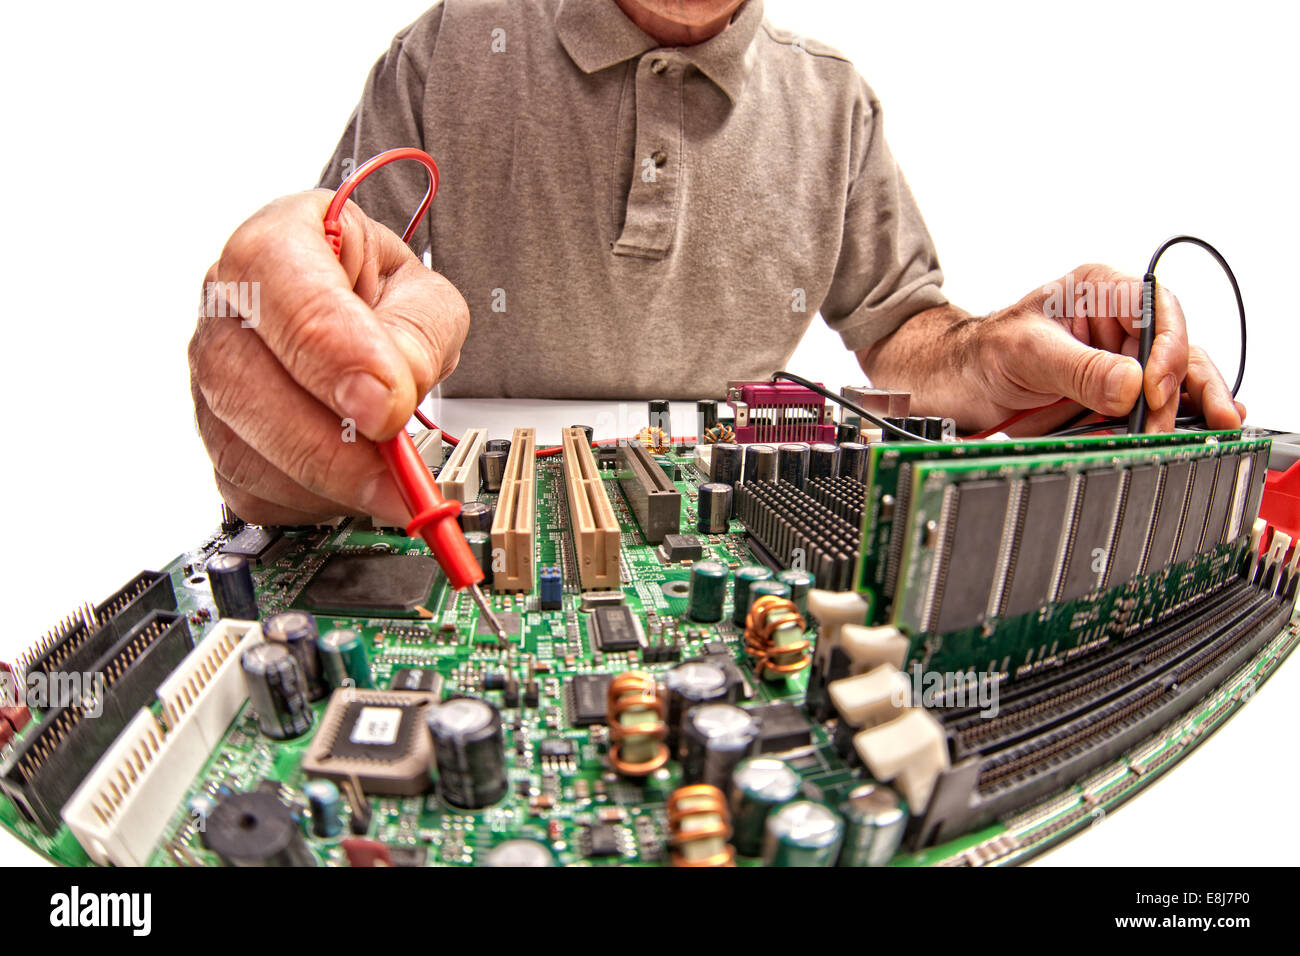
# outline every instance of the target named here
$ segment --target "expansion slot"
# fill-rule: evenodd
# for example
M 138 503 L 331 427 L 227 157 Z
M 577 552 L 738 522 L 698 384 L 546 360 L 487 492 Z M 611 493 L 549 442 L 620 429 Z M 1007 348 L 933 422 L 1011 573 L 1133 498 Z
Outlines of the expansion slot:
M 104 751 L 150 699 L 165 676 L 170 673 L 194 645 L 185 617 L 178 614 L 154 610 L 89 669 L 101 685 L 72 702 L 47 710 L 39 725 L 24 736 L 0 771 L 0 788 L 28 819 L 49 835 L 60 826 L 60 810 Z
M 144 866 L 178 805 L 249 696 L 239 663 L 245 650 L 261 640 L 260 626 L 251 622 L 221 620 L 157 690 L 163 722 L 148 709 L 141 709 L 64 807 L 61 816 L 88 855 L 100 865 Z
M 533 566 L 536 532 L 536 463 L 535 430 L 531 428 L 516 428 L 513 432 L 509 456 L 506 463 L 491 529 L 494 575 L 492 581 L 493 591 L 531 592 L 534 584 Z
M 465 502 L 477 499 L 480 482 L 479 459 L 487 440 L 487 429 L 471 428 L 466 430 L 439 472 L 437 484 L 444 498 Z
M 426 428 L 417 433 L 413 439 L 418 453 L 426 466 L 432 469 L 439 468 L 443 462 L 443 441 L 441 429 L 430 429 Z
M 608 497 L 585 431 L 579 427 L 566 428 L 562 434 L 563 470 L 570 520 L 570 529 L 576 551 L 580 582 L 584 589 L 617 589 L 621 586 L 620 571 L 620 527 Z
M 681 494 L 640 441 L 625 442 L 618 445 L 618 481 L 623 494 L 636 518 L 645 541 L 654 544 L 662 542 L 667 535 L 678 533 L 681 519 Z

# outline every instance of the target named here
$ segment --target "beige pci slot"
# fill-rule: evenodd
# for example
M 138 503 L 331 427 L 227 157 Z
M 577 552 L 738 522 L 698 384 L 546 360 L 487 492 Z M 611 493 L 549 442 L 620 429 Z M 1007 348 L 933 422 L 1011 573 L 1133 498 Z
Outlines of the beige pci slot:
M 443 442 L 441 428 L 430 429 L 426 428 L 417 433 L 414 438 L 417 451 L 426 466 L 432 469 L 442 465 L 443 457 Z
M 436 483 L 444 497 L 462 502 L 476 500 L 479 490 L 479 459 L 487 439 L 487 429 L 471 428 L 466 431 L 444 464 Z
M 536 463 L 535 430 L 531 428 L 516 428 L 513 432 L 510 452 L 506 464 L 491 530 L 492 558 L 494 571 L 492 587 L 495 591 L 526 592 L 533 589 L 533 563 L 536 521 Z
M 585 432 L 581 427 L 570 427 L 562 432 L 563 466 L 571 530 L 578 561 L 580 582 L 583 589 L 619 589 L 621 585 L 620 574 L 620 527 L 608 497 Z

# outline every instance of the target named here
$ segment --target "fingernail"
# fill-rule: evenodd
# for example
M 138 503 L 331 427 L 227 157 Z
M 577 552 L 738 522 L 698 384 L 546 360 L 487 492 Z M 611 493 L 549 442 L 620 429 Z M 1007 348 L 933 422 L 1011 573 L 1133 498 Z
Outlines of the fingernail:
M 1158 396 L 1159 398 L 1158 407 L 1164 407 L 1170 400 L 1176 396 L 1178 385 L 1178 380 L 1174 375 L 1170 374 L 1165 377 L 1161 382 L 1158 389 Z
M 1124 393 L 1126 384 L 1131 374 L 1130 363 L 1122 361 L 1117 361 L 1113 365 L 1111 370 L 1107 374 L 1105 382 L 1106 398 L 1118 405 L 1123 404 Z
M 356 371 L 346 375 L 334 389 L 334 404 L 339 413 L 354 420 L 359 430 L 368 436 L 378 433 L 386 425 L 389 418 L 392 399 L 392 390 L 372 374 L 364 371 Z

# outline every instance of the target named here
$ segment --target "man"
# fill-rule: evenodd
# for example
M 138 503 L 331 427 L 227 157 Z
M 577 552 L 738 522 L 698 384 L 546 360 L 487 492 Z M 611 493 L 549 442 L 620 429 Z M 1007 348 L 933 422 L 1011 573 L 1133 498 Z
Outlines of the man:
M 762 378 L 784 365 L 816 312 L 837 330 L 874 384 L 909 388 L 916 413 L 952 415 L 973 430 L 1063 397 L 1107 415 L 1125 414 L 1144 391 L 1152 430 L 1170 431 L 1182 399 L 1216 427 L 1237 427 L 1244 413 L 1203 351 L 1188 346 L 1179 304 L 1162 290 L 1154 346 L 1144 375 L 1136 360 L 1132 279 L 1103 266 L 1085 266 L 992 315 L 974 318 L 946 301 L 934 245 L 883 136 L 880 104 L 850 64 L 833 51 L 767 25 L 758 0 L 445 0 L 400 34 L 377 64 L 318 190 L 274 201 L 237 229 L 208 275 L 206 289 L 259 283 L 256 322 L 203 315 L 189 350 L 198 423 L 225 499 L 245 520 L 298 524 L 349 511 L 404 521 L 405 510 L 373 444 L 405 426 L 419 399 L 444 378 L 443 394 L 582 398 L 719 397 L 727 380 Z M 360 161 L 399 144 L 421 146 L 438 160 L 444 181 L 414 245 L 431 256 L 432 271 L 397 237 L 427 187 L 423 169 L 411 163 L 386 167 L 361 186 L 343 217 L 343 261 L 336 261 L 320 227 L 329 192 Z M 1045 428 L 1079 412 L 1069 404 L 1028 420 Z M 1068 310 L 1053 288 L 1092 290 Z M 341 441 L 341 419 L 355 424 L 361 440 Z

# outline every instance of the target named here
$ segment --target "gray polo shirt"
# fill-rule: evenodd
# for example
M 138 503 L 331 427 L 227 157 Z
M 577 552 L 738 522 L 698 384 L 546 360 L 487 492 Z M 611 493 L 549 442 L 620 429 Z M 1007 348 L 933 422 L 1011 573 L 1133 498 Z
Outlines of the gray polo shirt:
M 747 0 L 722 33 L 699 45 L 664 49 L 633 24 L 612 0 L 444 0 L 399 34 L 377 65 L 320 184 L 333 188 L 354 163 L 395 145 L 420 145 L 439 162 L 442 184 L 415 245 L 429 249 L 432 265 L 459 289 L 470 306 L 471 325 L 457 371 L 443 384 L 443 395 L 557 398 L 721 398 L 728 380 L 762 379 L 784 365 L 818 311 L 851 350 L 866 348 L 918 312 L 945 302 L 936 252 L 909 189 L 883 137 L 880 103 L 849 61 L 829 48 L 774 28 L 764 20 L 761 0 Z M 354 196 L 369 214 L 400 233 L 424 192 L 424 170 L 400 163 L 372 176 Z

